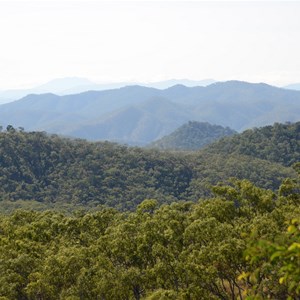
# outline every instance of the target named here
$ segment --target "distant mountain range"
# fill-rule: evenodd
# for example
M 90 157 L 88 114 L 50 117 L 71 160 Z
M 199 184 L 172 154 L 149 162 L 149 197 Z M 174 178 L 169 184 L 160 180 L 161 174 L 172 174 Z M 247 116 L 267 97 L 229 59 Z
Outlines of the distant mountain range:
M 226 128 L 219 125 L 214 125 L 204 122 L 189 121 L 180 127 L 170 134 L 156 141 L 152 142 L 149 146 L 149 148 L 156 148 L 164 150 L 198 150 L 211 143 L 218 140 L 222 137 L 229 136 L 236 134 L 237 132 L 227 127 Z
M 89 91 L 95 91 L 113 89 L 124 87 L 130 85 L 142 85 L 148 87 L 152 87 L 160 89 L 165 89 L 170 87 L 174 85 L 181 84 L 189 87 L 198 86 L 206 86 L 215 82 L 213 79 L 208 79 L 197 81 L 185 79 L 173 79 L 164 81 L 148 83 L 130 82 L 102 83 L 101 84 L 93 82 L 85 78 L 72 77 L 63 78 L 55 79 L 46 83 L 30 89 L 15 89 L 0 91 L 0 104 L 2 104 L 17 100 L 30 94 L 36 94 L 51 93 L 59 95 L 64 95 L 75 94 L 84 92 Z
M 61 96 L 53 94 L 29 95 L 17 101 L 0 105 L 0 124 L 4 126 L 11 124 L 16 127 L 22 126 L 27 130 L 39 130 L 93 140 L 106 140 L 115 141 L 132 145 L 145 145 L 172 132 L 180 126 L 191 120 L 216 124 L 239 131 L 249 128 L 267 125 L 277 122 L 283 123 L 287 121 L 295 122 L 299 120 L 300 112 L 300 91 L 277 88 L 263 83 L 258 84 L 236 81 L 214 83 L 205 87 L 187 87 L 183 85 L 176 85 L 166 89 L 159 89 L 141 86 L 128 86 L 116 89 L 100 91 L 90 91 L 78 94 Z

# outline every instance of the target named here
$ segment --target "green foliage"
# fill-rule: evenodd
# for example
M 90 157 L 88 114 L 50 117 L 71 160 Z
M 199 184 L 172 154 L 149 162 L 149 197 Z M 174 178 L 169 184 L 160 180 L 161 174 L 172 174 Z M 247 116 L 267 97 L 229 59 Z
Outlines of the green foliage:
M 250 272 L 244 274 L 240 277 L 248 278 L 251 283 L 251 287 L 246 291 L 249 299 L 264 299 L 268 298 L 285 299 L 298 299 L 300 294 L 300 233 L 299 220 L 293 219 L 288 227 L 286 232 L 280 232 L 270 240 L 251 241 L 250 247 L 247 249 L 246 258 L 249 261 L 252 268 Z
M 262 189 L 245 180 L 234 180 L 228 185 L 218 185 L 213 188 L 214 197 L 196 203 L 183 201 L 159 206 L 156 200 L 148 199 L 139 204 L 136 210 L 131 212 L 121 212 L 107 207 L 95 212 L 76 212 L 72 216 L 52 211 L 39 212 L 18 210 L 9 215 L 1 215 L 0 222 L 0 299 L 178 299 L 295 299 L 299 298 L 300 260 L 300 240 L 299 221 L 294 218 L 300 214 L 299 203 L 289 200 L 289 189 L 285 189 L 285 194 Z M 292 219 L 287 231 L 285 223 Z
M 81 140 L 64 139 L 54 135 L 50 136 L 41 132 L 26 132 L 10 129 L 9 131 L 0 133 L 0 190 L 1 210 L 8 212 L 16 208 L 30 208 L 40 210 L 47 208 L 61 209 L 68 211 L 84 207 L 84 209 L 100 208 L 103 204 L 122 210 L 133 210 L 145 199 L 155 199 L 160 204 L 183 200 L 197 201 L 201 197 L 207 197 L 211 195 L 210 186 L 222 181 L 226 182 L 230 177 L 250 180 L 260 187 L 277 189 L 283 179 L 296 177 L 295 171 L 277 164 L 247 156 L 210 154 L 203 152 L 191 154 L 163 152 L 123 146 L 107 142 L 91 143 Z
M 171 153 L 127 147 L 109 143 L 89 143 L 84 141 L 64 139 L 42 133 L 28 133 L 10 128 L 7 132 L 0 133 L 0 183 L 1 209 L 8 214 L 0 214 L 0 299 L 227 299 L 299 299 L 300 261 L 299 203 L 300 199 L 299 171 L 299 164 L 294 164 L 294 169 L 245 155 L 227 155 L 203 152 L 195 153 Z M 44 211 L 48 207 L 55 210 Z M 15 210 L 22 207 L 28 210 Z M 197 202 L 197 198 L 205 196 Z
M 182 198 L 192 176 L 192 171 L 184 157 L 180 157 L 169 154 L 160 154 L 152 150 L 146 151 L 136 148 L 130 148 L 106 142 L 102 143 L 91 143 L 81 140 L 72 140 L 60 138 L 56 136 L 49 136 L 44 133 L 34 132 L 17 132 L 0 133 L 0 196 L 2 201 L 34 200 L 45 203 L 50 207 L 61 206 L 66 203 L 76 205 L 81 205 L 93 207 L 104 204 L 122 209 L 131 209 L 147 198 L 154 198 L 167 203 Z
M 268 298 L 275 299 L 298 299 L 300 295 L 300 225 L 299 218 L 300 210 L 299 208 L 300 194 L 295 194 L 295 188 L 299 191 L 300 185 L 298 180 L 285 180 L 279 190 L 276 207 L 272 212 L 272 224 L 269 219 L 264 223 L 269 229 L 261 231 L 263 223 L 260 221 L 253 229 L 248 241 L 248 246 L 244 256 L 249 263 L 248 271 L 241 274 L 240 279 L 246 279 L 249 284 L 245 292 L 247 299 L 264 299 Z
M 210 146 L 207 150 L 211 153 L 236 154 L 240 154 L 254 157 L 282 164 L 286 166 L 290 166 L 295 163 L 300 161 L 300 121 L 292 124 L 282 124 L 276 123 L 272 126 L 268 126 L 246 130 L 241 134 L 228 138 L 224 138 Z

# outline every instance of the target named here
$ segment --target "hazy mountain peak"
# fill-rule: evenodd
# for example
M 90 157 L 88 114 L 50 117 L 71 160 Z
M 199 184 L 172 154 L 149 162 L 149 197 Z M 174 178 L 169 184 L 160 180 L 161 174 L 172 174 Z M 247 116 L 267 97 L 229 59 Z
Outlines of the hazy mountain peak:
M 166 89 L 168 90 L 177 90 L 184 89 L 188 89 L 188 87 L 183 84 L 177 84 L 172 86 L 168 88 Z
M 171 80 L 167 80 L 158 82 L 149 83 L 145 85 L 148 86 L 160 89 L 165 89 L 178 85 L 183 85 L 187 87 L 206 86 L 207 86 L 215 82 L 215 80 L 211 79 L 198 80 L 180 79 L 169 79 Z
M 89 79 L 77 77 L 66 77 L 64 78 L 60 78 L 54 79 L 48 82 L 37 87 L 37 89 L 51 92 L 68 90 L 77 86 L 81 86 L 94 84 L 95 83 L 89 80 Z
M 228 81 L 221 81 L 213 83 L 207 87 L 214 87 L 218 86 L 225 87 L 246 87 L 258 87 L 258 86 L 262 87 L 266 87 L 279 88 L 262 82 L 255 83 L 251 83 L 246 81 L 234 80 L 230 80 Z
M 237 133 L 237 132 L 227 127 L 226 128 L 219 125 L 213 125 L 207 122 L 203 122 L 189 121 L 175 130 L 175 131 L 168 135 L 150 144 L 150 147 L 162 149 L 185 150 L 197 150 L 225 136 L 230 136 Z

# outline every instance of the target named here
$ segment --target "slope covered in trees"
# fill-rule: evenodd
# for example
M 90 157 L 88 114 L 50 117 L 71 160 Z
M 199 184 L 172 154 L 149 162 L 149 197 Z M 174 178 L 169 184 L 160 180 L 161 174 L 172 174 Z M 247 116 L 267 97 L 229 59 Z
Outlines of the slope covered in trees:
M 300 295 L 299 285 L 300 275 L 299 247 L 300 243 L 299 220 L 300 185 L 299 180 L 300 164 L 293 164 L 294 169 L 265 159 L 266 149 L 272 152 L 283 139 L 271 138 L 272 143 L 257 148 L 256 156 L 261 153 L 261 159 L 241 152 L 204 151 L 183 153 L 131 148 L 107 142 L 91 143 L 81 140 L 70 140 L 39 132 L 27 133 L 9 126 L 5 132 L 0 133 L 0 207 L 5 214 L 0 213 L 0 299 L 6 299 L 149 299 L 298 299 Z M 19 207 L 43 209 L 53 207 L 61 210 L 43 212 L 19 210 L 7 214 L 9 209 Z M 282 125 L 293 145 L 296 124 Z M 298 156 L 297 147 L 285 147 L 289 163 Z M 265 131 L 278 132 L 276 123 L 271 131 L 268 126 Z M 88 212 L 77 209 L 86 207 L 96 210 Z M 76 212 L 63 213 L 65 207 Z M 252 140 L 254 144 L 259 140 L 253 135 Z
M 295 177 L 295 172 L 289 167 L 285 167 L 279 164 L 239 154 L 225 154 L 201 152 L 197 153 L 173 153 L 122 146 L 106 142 L 91 143 L 83 140 L 71 140 L 36 132 L 27 133 L 17 131 L 13 127 L 9 127 L 7 132 L 0 133 L 0 190 L 1 208 L 7 210 L 13 207 L 32 205 L 38 208 L 68 205 L 76 209 L 77 206 L 91 207 L 106 205 L 120 209 L 133 209 L 145 199 L 150 198 L 156 199 L 161 203 L 169 203 L 180 200 L 187 200 L 196 201 L 201 197 L 209 197 L 210 193 L 210 186 L 221 181 L 226 181 L 231 177 L 251 180 L 260 187 L 276 190 L 284 178 Z
M 300 122 L 283 124 L 276 123 L 272 126 L 268 126 L 246 130 L 241 134 L 222 139 L 211 145 L 207 148 L 207 152 L 211 153 L 226 154 L 240 154 L 255 157 L 289 166 L 300 161 Z
M 238 132 L 233 130 L 228 127 L 225 128 L 219 125 L 212 125 L 206 122 L 189 121 L 189 122 L 183 125 L 176 130 L 172 133 L 150 144 L 149 147 L 153 148 L 175 150 L 197 150 L 212 142 L 217 140 L 225 136 L 230 136 Z
M 0 299 L 137 299 L 208 299 L 299 299 L 300 262 L 299 257 L 300 234 L 296 218 L 299 218 L 299 180 L 285 180 L 277 193 L 258 188 L 248 181 L 242 181 L 232 181 L 230 185 L 220 185 L 213 188 L 215 196 L 205 201 L 175 203 L 158 207 L 156 200 L 144 200 L 134 212 L 123 213 L 105 207 L 100 212 L 67 216 L 57 212 L 45 212 L 19 211 L 7 216 L 1 215 L 0 222 Z

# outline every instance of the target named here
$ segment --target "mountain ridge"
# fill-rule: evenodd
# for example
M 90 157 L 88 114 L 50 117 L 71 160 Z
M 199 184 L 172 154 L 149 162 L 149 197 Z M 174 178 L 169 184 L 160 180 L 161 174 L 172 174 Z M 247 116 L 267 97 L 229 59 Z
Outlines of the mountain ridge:
M 214 124 L 218 124 L 224 127 L 229 127 L 237 131 L 242 131 L 248 128 L 267 125 L 279 122 L 283 123 L 287 121 L 296 122 L 300 113 L 300 91 L 293 91 L 279 88 L 264 84 L 256 84 L 234 81 L 219 83 L 215 83 L 205 87 L 189 87 L 178 85 L 162 90 L 137 85 L 102 91 L 90 91 L 72 95 L 60 96 L 52 94 L 34 95 L 29 95 L 17 101 L 0 105 L 0 119 L 3 126 L 10 124 L 30 130 L 39 130 L 93 140 L 97 139 L 97 130 L 104 132 L 104 128 L 111 126 L 120 131 L 127 130 L 126 136 L 110 136 L 109 133 L 101 135 L 102 140 L 118 140 L 131 145 L 145 145 L 161 137 L 170 133 L 185 123 L 192 120 Z M 134 109 L 137 113 L 136 124 L 142 128 L 132 128 L 131 134 L 129 130 L 130 114 Z M 149 135 L 156 121 L 161 124 L 160 129 L 156 134 Z M 166 101 L 174 105 L 167 114 L 166 107 Z M 159 120 L 151 111 L 155 107 L 157 115 L 161 115 L 163 119 Z M 88 133 L 89 125 L 96 129 Z M 81 128 L 85 128 L 85 134 L 80 134 Z M 113 124 L 110 117 L 113 113 L 114 117 Z M 124 111 L 128 110 L 127 121 Z M 151 119 L 145 123 L 146 116 Z M 105 125 L 105 120 L 110 122 Z
M 8 103 L 17 100 L 26 96 L 30 94 L 37 94 L 52 93 L 63 96 L 64 95 L 69 95 L 81 93 L 88 91 L 100 91 L 107 90 L 116 89 L 131 85 L 139 85 L 147 87 L 151 87 L 159 89 L 165 89 L 174 85 L 179 84 L 183 84 L 187 86 L 205 86 L 215 82 L 213 79 L 196 80 L 182 79 L 173 79 L 162 81 L 148 83 L 136 82 L 125 82 L 97 83 L 90 80 L 86 78 L 76 77 L 67 77 L 63 78 L 57 78 L 45 83 L 31 88 L 23 89 L 16 89 L 0 90 L 0 104 Z

